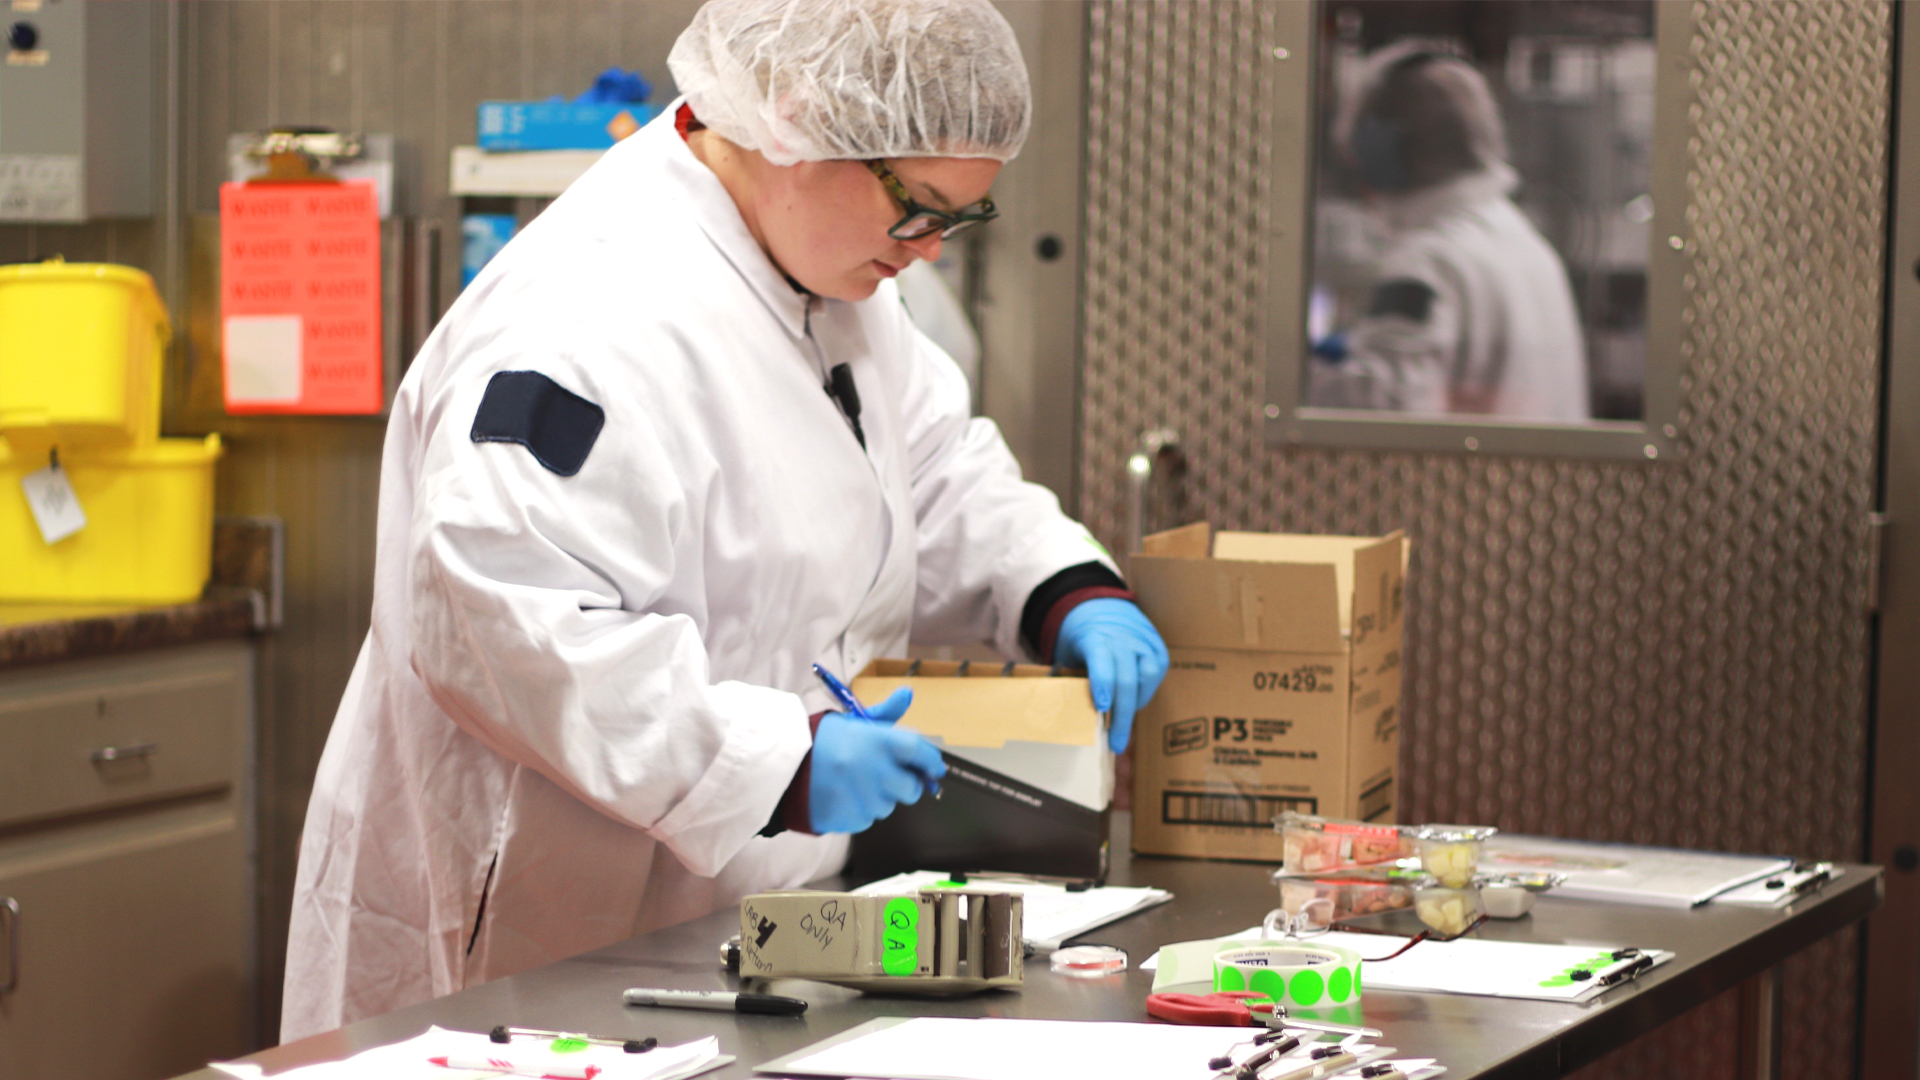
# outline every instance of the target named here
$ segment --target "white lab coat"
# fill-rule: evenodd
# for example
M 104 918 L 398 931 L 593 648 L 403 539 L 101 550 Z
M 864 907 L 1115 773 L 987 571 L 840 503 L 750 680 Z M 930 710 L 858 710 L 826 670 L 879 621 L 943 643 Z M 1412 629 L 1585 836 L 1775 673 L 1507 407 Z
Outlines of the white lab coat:
M 1476 413 L 1514 420 L 1582 422 L 1591 419 L 1584 335 L 1563 262 L 1507 194 L 1515 176 L 1503 166 L 1411 195 L 1382 200 L 1389 235 L 1373 276 L 1376 286 L 1415 283 L 1428 289 L 1426 308 L 1365 312 L 1350 334 L 1346 359 L 1334 365 L 1315 361 L 1308 390 L 1311 405 L 1424 413 Z
M 759 836 L 810 745 L 808 716 L 831 705 L 809 671 L 815 661 L 847 675 L 919 641 L 986 641 L 1019 656 L 1018 619 L 1032 589 L 1061 569 L 1106 556 L 1045 489 L 1026 483 L 994 426 L 968 416 L 968 388 L 953 364 L 914 329 L 890 284 L 864 303 L 825 302 L 798 294 L 756 245 L 726 192 L 672 129 L 672 110 L 610 152 L 492 261 L 433 334 L 404 380 L 392 412 L 383 462 L 373 620 L 321 760 L 303 836 L 288 951 L 283 1039 L 301 1037 L 710 912 L 756 890 L 794 886 L 839 867 L 845 837 Z M 534 369 L 605 409 L 605 426 L 577 476 L 556 476 L 519 444 L 470 440 L 477 404 L 495 372 Z M 849 361 L 862 399 L 865 452 L 823 385 L 827 369 Z
M 932 262 L 915 261 L 902 270 L 895 280 L 895 285 L 916 327 L 954 361 L 971 387 L 978 386 L 981 343 L 963 305 Z

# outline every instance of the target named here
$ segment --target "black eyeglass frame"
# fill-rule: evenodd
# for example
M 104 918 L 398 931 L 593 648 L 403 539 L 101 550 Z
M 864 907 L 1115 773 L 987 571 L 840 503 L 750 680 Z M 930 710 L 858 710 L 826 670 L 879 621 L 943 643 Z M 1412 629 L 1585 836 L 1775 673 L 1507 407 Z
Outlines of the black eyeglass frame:
M 989 193 L 976 204 L 977 210 L 944 211 L 920 204 L 911 197 L 904 184 L 881 159 L 874 159 L 863 162 L 880 181 L 889 194 L 905 211 L 905 215 L 888 230 L 888 236 L 905 241 L 919 240 L 938 232 L 943 240 L 976 225 L 996 218 L 999 214 Z M 918 219 L 933 219 L 927 225 L 917 228 L 908 228 Z

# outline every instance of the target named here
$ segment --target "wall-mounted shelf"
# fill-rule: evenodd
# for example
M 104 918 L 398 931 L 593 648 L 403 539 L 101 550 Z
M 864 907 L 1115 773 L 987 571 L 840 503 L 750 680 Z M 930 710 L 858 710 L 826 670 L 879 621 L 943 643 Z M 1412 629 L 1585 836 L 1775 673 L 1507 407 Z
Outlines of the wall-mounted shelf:
M 459 146 L 452 149 L 450 165 L 450 193 L 457 196 L 553 197 L 558 195 L 598 160 L 604 152 L 600 150 L 576 150 L 489 152 L 474 146 Z

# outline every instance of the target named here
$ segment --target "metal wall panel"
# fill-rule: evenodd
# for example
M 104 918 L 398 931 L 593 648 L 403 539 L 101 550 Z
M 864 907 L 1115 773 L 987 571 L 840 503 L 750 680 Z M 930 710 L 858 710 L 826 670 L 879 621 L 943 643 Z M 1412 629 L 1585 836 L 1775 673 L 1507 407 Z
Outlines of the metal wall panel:
M 983 347 L 977 390 L 982 413 L 995 420 L 1027 479 L 1049 487 L 1070 507 L 1076 474 L 1074 450 L 1077 432 L 1071 417 L 1077 377 L 1078 309 L 1083 122 L 1085 3 L 1056 0 L 995 0 L 1015 32 L 1032 78 L 1034 113 L 1025 149 L 996 178 L 992 191 L 1003 215 L 993 226 L 974 233 L 975 316 Z M 1049 238 L 1057 245 L 1044 255 Z
M 1303 224 L 1268 220 L 1272 148 L 1263 144 L 1275 65 L 1307 59 L 1274 57 L 1272 4 L 1096 3 L 1090 19 L 1082 513 L 1106 543 L 1125 537 L 1124 460 L 1148 428 L 1173 427 L 1186 450 L 1185 515 L 1238 529 L 1371 534 L 1404 527 L 1412 537 L 1402 818 L 1473 821 L 1574 837 L 1840 858 L 1861 856 L 1866 721 L 1868 518 L 1872 495 L 1890 52 L 1889 8 L 1871 0 L 1694 4 L 1687 74 L 1692 83 L 1687 216 L 1694 261 L 1685 329 L 1681 463 L 1631 464 L 1266 448 L 1261 439 L 1263 358 L 1258 277 L 1270 231 Z M 1850 933 L 1788 964 L 1785 1076 L 1836 1077 L 1852 1074 L 1857 943 Z M 1732 1002 L 1722 998 L 1592 1067 L 1584 1076 L 1725 1076 L 1734 1068 Z

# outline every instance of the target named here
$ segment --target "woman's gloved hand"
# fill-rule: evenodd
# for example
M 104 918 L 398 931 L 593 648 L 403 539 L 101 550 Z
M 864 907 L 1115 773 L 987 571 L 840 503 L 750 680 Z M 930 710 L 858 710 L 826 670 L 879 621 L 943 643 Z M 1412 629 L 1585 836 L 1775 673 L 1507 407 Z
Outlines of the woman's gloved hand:
M 1095 708 L 1110 713 L 1109 742 L 1114 753 L 1122 753 L 1128 742 L 1135 713 L 1148 703 L 1168 671 L 1170 657 L 1160 636 L 1141 610 L 1130 600 L 1108 597 L 1083 601 L 1064 617 L 1057 634 L 1054 657 L 1056 663 L 1068 667 L 1083 667 L 1088 673 Z
M 831 711 L 824 715 L 814 735 L 808 796 L 812 830 L 817 834 L 861 832 L 891 813 L 898 804 L 913 804 L 947 772 L 939 749 L 921 734 L 893 726 L 911 706 L 912 689 L 903 687 L 878 706 L 870 707 L 871 720 Z

